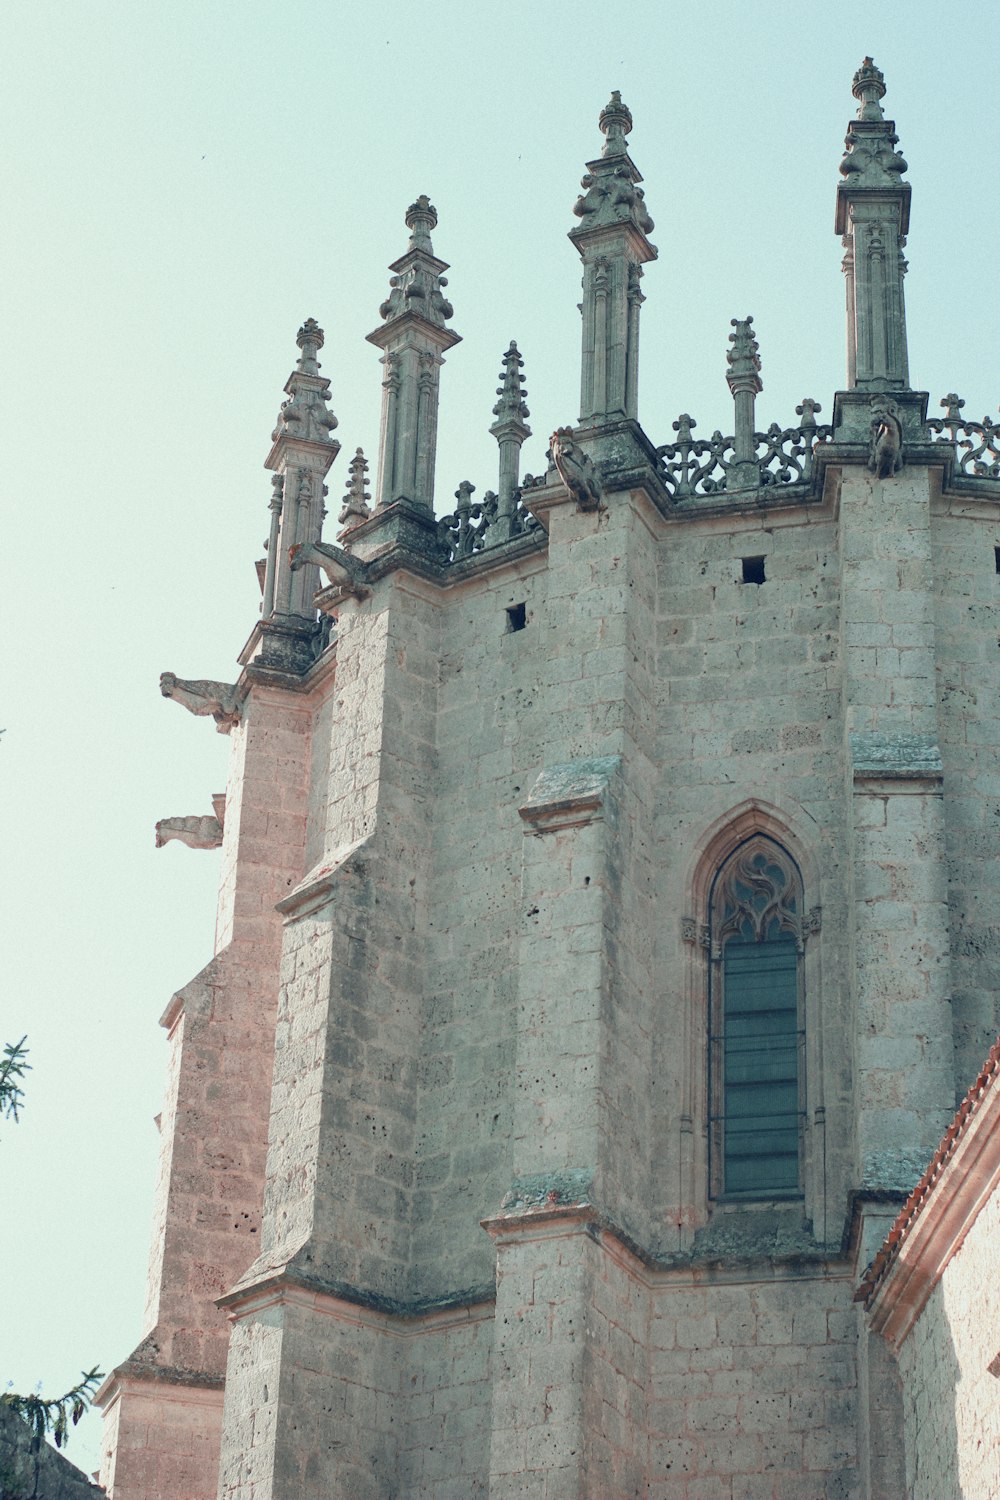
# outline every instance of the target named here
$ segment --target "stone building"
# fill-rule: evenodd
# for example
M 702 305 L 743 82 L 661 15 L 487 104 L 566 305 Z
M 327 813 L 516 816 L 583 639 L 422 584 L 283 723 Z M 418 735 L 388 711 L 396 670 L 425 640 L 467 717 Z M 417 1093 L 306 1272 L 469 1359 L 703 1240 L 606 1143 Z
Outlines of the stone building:
M 910 386 L 903 293 L 910 190 L 878 68 L 863 61 L 835 201 L 847 289 L 847 378 L 827 407 L 803 398 L 792 426 L 758 431 L 759 355 L 751 318 L 733 320 L 728 362 L 733 434 L 698 437 L 687 414 L 659 446 L 638 423 L 639 326 L 653 227 L 626 140 L 633 121 L 617 93 L 603 112 L 570 235 L 583 263 L 580 421 L 553 434 L 545 473 L 519 477 L 529 417 L 516 345 L 505 354 L 492 428 L 500 450 L 495 492 L 460 486 L 452 515 L 433 512 L 438 382 L 454 333 L 429 199 L 417 198 L 372 341 L 382 352 L 384 402 L 375 479 L 359 449 L 351 463 L 337 543 L 321 540 L 325 482 L 339 450 L 316 322 L 305 322 L 266 464 L 273 484 L 260 610 L 233 684 L 163 676 L 162 691 L 231 736 L 230 782 L 213 815 L 163 821 L 156 836 L 223 850 L 215 957 L 166 1007 L 170 1067 L 144 1340 L 104 1385 L 108 1490 L 115 1500 L 384 1500 L 895 1497 L 993 1494 L 997 1431 L 983 1426 L 1000 1344 L 995 1306 L 960 1337 L 951 1322 L 988 1267 L 1000 1161 L 990 1068 L 954 1125 L 954 1110 L 997 1035 L 998 914 L 1000 450 L 996 427 Z M 958 1366 L 977 1393 L 958 1416 Z

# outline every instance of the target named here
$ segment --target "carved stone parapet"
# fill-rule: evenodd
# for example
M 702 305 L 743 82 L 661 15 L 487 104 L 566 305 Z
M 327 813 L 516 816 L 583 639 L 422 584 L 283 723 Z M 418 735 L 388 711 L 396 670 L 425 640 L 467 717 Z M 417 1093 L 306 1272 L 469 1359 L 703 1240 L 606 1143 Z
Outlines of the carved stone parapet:
M 821 410 L 820 404 L 807 397 L 795 411 L 802 419 L 798 427 L 781 428 L 774 422 L 764 431 L 751 432 L 748 449 L 751 459 L 737 460 L 737 436 L 725 436 L 717 429 L 706 440 L 694 436 L 695 419 L 685 412 L 672 423 L 677 439 L 656 449 L 660 478 L 671 497 L 678 501 L 787 485 L 807 485 L 813 478 L 816 456 L 833 435 L 833 427 L 816 423 L 814 414 Z
M 160 689 L 163 696 L 175 700 L 196 716 L 212 716 L 220 733 L 228 733 L 240 721 L 241 701 L 237 686 L 213 680 L 182 680 L 169 671 L 160 675 Z
M 980 423 L 963 417 L 962 412 L 965 402 L 955 393 L 949 393 L 939 403 L 946 410 L 943 417 L 929 420 L 927 426 L 932 433 L 943 435 L 943 441 L 952 445 L 955 457 L 955 475 L 958 479 L 989 480 L 1000 480 L 1000 425 L 985 414 Z

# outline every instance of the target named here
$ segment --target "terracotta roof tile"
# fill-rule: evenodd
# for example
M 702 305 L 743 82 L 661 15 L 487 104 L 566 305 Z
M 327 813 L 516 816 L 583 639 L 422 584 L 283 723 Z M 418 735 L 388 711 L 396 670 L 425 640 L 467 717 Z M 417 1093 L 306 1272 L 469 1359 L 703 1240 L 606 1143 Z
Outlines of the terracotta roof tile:
M 929 1199 L 941 1174 L 971 1118 L 1000 1076 L 1000 1036 L 987 1055 L 985 1064 L 964 1098 L 925 1171 L 901 1210 L 878 1253 L 865 1272 L 855 1297 L 869 1307 L 878 1289 L 888 1274 L 904 1242 Z

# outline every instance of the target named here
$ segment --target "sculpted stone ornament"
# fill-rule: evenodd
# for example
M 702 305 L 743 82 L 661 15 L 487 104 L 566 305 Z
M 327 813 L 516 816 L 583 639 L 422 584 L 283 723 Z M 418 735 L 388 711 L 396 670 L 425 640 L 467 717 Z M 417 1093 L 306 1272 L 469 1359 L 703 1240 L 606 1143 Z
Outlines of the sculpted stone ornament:
M 371 496 L 365 487 L 368 465 L 362 449 L 358 447 L 349 469 L 349 483 L 338 519 L 340 525 L 346 532 L 371 516 L 370 504 Z
M 845 143 L 847 152 L 838 169 L 843 177 L 855 177 L 861 186 L 894 185 L 907 169 L 907 163 L 901 154 L 893 149 L 899 140 L 884 117 L 880 102 L 886 91 L 883 74 L 867 56 L 853 77 L 852 92 L 859 103 L 857 119 L 866 124 L 885 127 L 880 131 L 862 134 L 851 122 Z
M 637 419 L 639 324 L 643 298 L 640 287 L 642 264 L 657 257 L 657 250 L 648 237 L 654 226 L 645 204 L 639 171 L 629 155 L 626 137 L 632 127 L 632 116 L 616 91 L 598 119 L 604 140 L 599 158 L 589 161 L 573 211 L 579 223 L 568 233 L 583 261 L 582 342 L 580 423 L 590 427 L 610 420 Z
M 460 336 L 446 325 L 454 310 L 445 295 L 447 263 L 434 255 L 430 234 L 437 224 L 437 212 L 424 194 L 409 206 L 404 219 L 411 234 L 406 252 L 391 264 L 390 293 L 380 307 L 381 324 L 367 339 L 383 351 L 383 392 L 377 481 L 375 488 L 377 518 L 401 499 L 422 509 L 428 522 L 433 515 L 437 420 L 440 373 L 444 353 L 460 341 Z
M 602 493 L 599 479 L 593 463 L 574 440 L 572 428 L 564 427 L 556 430 L 551 439 L 550 448 L 552 460 L 563 483 L 582 511 L 596 510 L 601 501 Z
M 219 733 L 228 733 L 240 720 L 241 703 L 235 685 L 212 680 L 193 680 L 181 679 L 171 672 L 164 672 L 160 678 L 160 689 L 163 696 L 175 700 L 196 716 L 213 716 Z
M 874 395 L 870 403 L 872 412 L 870 449 L 868 467 L 879 479 L 893 477 L 903 466 L 902 426 L 898 407 L 895 402 L 883 396 Z
M 335 544 L 317 542 L 293 546 L 289 551 L 290 567 L 293 573 L 310 564 L 315 564 L 323 571 L 330 583 L 356 599 L 366 598 L 370 590 L 365 586 L 366 570 L 362 562 Z
M 221 846 L 223 837 L 223 827 L 217 816 L 195 816 L 172 817 L 158 821 L 155 826 L 155 847 L 161 848 L 174 839 L 193 849 L 213 849 Z
M 453 314 L 453 307 L 442 292 L 448 281 L 440 272 L 444 264 L 434 259 L 430 233 L 438 224 L 437 212 L 426 195 L 421 195 L 407 210 L 404 221 L 411 232 L 407 254 L 392 268 L 397 272 L 390 279 L 390 293 L 378 310 L 383 321 L 389 322 L 407 312 L 411 312 L 441 327 Z
M 302 354 L 285 388 L 289 398 L 281 404 L 277 423 L 272 435 L 273 442 L 285 436 L 326 446 L 335 446 L 330 434 L 339 424 L 327 404 L 331 383 L 321 376 L 317 356 L 324 343 L 324 334 L 315 319 L 309 318 L 300 328 L 296 340 Z
M 908 165 L 896 148 L 898 141 L 893 121 L 885 119 L 880 102 L 886 91 L 882 72 L 866 57 L 854 77 L 852 91 L 860 106 L 846 133 L 846 153 L 841 162 L 835 226 L 844 246 L 848 329 L 847 386 L 876 391 L 909 388 L 904 289 L 906 266 L 904 251 L 909 220 L 910 185 L 902 179 Z
M 586 173 L 580 182 L 585 192 L 578 196 L 572 212 L 585 220 L 588 228 L 630 222 L 644 234 L 652 233 L 654 224 L 646 208 L 643 191 L 637 184 L 641 179 L 629 160 L 626 137 L 634 125 L 630 112 L 622 102 L 620 92 L 614 91 L 608 104 L 599 116 L 599 125 L 605 137 L 600 164 L 590 164 L 596 169 Z M 609 158 L 608 167 L 600 170 Z

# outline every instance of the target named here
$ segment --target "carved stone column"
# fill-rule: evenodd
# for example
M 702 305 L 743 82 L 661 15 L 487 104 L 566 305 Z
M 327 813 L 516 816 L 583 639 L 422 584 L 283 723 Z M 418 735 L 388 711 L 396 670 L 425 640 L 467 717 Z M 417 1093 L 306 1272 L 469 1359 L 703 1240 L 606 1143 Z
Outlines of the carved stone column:
M 289 398 L 282 405 L 273 435 L 273 446 L 264 465 L 283 477 L 280 528 L 274 576 L 274 613 L 313 620 L 312 598 L 317 585 L 314 567 L 291 572 L 289 554 L 291 547 L 320 541 L 322 521 L 322 481 L 339 451 L 340 443 L 329 435 L 338 423 L 326 404 L 331 383 L 320 375 L 316 356 L 324 341 L 323 330 L 310 318 L 298 332 L 297 342 L 302 354 L 284 389 Z
M 895 147 L 898 141 L 893 122 L 884 118 L 879 100 L 886 94 L 883 76 L 869 57 L 854 76 L 853 92 L 859 103 L 857 118 L 851 122 L 846 139 L 847 150 L 839 169 L 844 179 L 837 191 L 836 231 L 843 236 L 847 300 L 847 386 L 870 390 L 909 388 L 903 283 L 906 264 L 903 254 L 909 216 L 910 186 L 900 178 L 908 165 Z
M 512 341 L 503 359 L 502 384 L 497 390 L 499 399 L 492 411 L 497 420 L 489 427 L 499 446 L 499 471 L 497 517 L 496 523 L 504 540 L 509 539 L 515 492 L 518 486 L 519 455 L 522 445 L 531 432 L 526 420 L 529 414 L 525 399 L 521 373 L 524 361 L 520 356 L 516 343 Z
M 730 324 L 736 331 L 729 336 L 732 347 L 727 353 L 728 372 L 726 377 L 735 405 L 735 428 L 734 457 L 727 474 L 727 489 L 733 491 L 757 487 L 760 481 L 760 468 L 756 459 L 755 428 L 755 397 L 762 389 L 758 344 L 752 330 L 752 317 L 748 316 L 745 320 L 733 319 Z
M 628 154 L 626 137 L 632 127 L 632 116 L 616 90 L 598 120 L 606 139 L 599 159 L 588 163 L 574 211 L 582 223 L 569 233 L 583 260 L 583 320 L 580 423 L 592 425 L 607 419 L 637 418 L 638 396 L 638 352 L 641 264 L 656 258 L 657 250 L 647 237 L 654 227 L 638 185 L 643 179 Z

